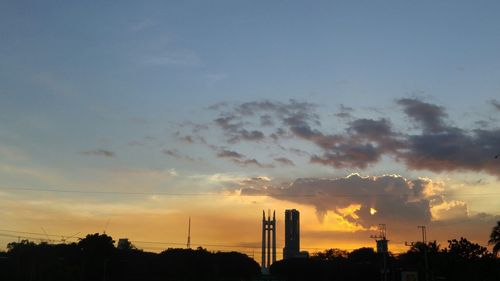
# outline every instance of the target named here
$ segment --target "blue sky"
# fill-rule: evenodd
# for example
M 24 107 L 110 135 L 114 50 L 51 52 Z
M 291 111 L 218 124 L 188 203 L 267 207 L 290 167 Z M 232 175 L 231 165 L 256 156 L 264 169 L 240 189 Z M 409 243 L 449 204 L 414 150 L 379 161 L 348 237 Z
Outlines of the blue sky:
M 388 120 L 396 139 L 407 141 L 426 136 L 449 135 L 460 130 L 459 137 L 478 143 L 479 154 L 497 147 L 500 87 L 500 24 L 497 14 L 500 4 L 496 1 L 309 1 L 167 1 L 129 2 L 5 1 L 0 4 L 0 175 L 4 187 L 70 190 L 107 190 L 159 192 L 176 191 L 198 193 L 248 188 L 246 178 L 267 177 L 275 186 L 301 178 L 343 178 L 354 172 L 368 177 L 395 173 L 410 180 L 426 177 L 448 199 L 434 202 L 435 210 L 468 208 L 469 218 L 454 214 L 453 219 L 464 218 L 463 227 L 480 242 L 480 236 L 468 224 L 475 214 L 485 213 L 492 217 L 485 224 L 495 220 L 500 211 L 496 205 L 499 173 L 494 173 L 495 163 L 480 159 L 475 162 L 448 155 L 447 169 L 415 163 L 401 151 L 384 151 L 378 159 L 365 166 L 345 162 L 343 167 L 311 161 L 314 155 L 320 157 L 325 147 L 318 146 L 317 137 L 338 135 L 355 141 L 353 122 L 359 119 Z M 233 114 L 245 103 L 269 101 L 282 109 L 292 106 L 291 100 L 314 105 L 304 113 L 319 116 L 308 120 L 318 134 L 308 139 L 295 133 L 273 142 L 269 137 L 274 127 L 261 128 L 254 116 L 238 116 L 241 130 L 264 132 L 267 137 L 254 141 L 228 141 L 228 135 L 236 133 L 222 128 L 215 119 Z M 4 200 L 19 201 L 25 210 L 47 214 L 45 224 L 64 232 L 74 226 L 60 223 L 44 204 L 66 206 L 76 202 L 94 202 L 103 214 L 126 215 L 127 208 L 103 208 L 114 204 L 148 212 L 155 207 L 132 196 L 115 198 L 97 194 L 46 194 L 46 203 L 40 203 L 40 193 L 3 190 Z M 410 106 L 400 101 L 405 98 L 421 109 L 439 108 L 434 122 L 445 124 L 445 130 L 427 135 L 421 116 L 405 112 Z M 25 215 L 11 214 L 3 228 L 15 228 L 14 222 L 26 220 L 23 227 L 37 230 L 39 226 L 28 220 Z M 241 215 L 251 221 L 251 209 L 258 215 L 260 208 L 267 208 L 268 198 L 259 206 L 247 205 Z M 311 219 L 318 214 L 318 205 L 310 202 L 293 202 L 312 212 Z M 202 198 L 191 200 L 200 213 L 207 212 Z M 174 200 L 172 211 L 187 215 L 186 207 Z M 491 141 L 482 143 L 476 129 L 486 130 Z M 310 229 L 321 232 L 321 220 L 311 220 Z M 118 234 L 129 235 L 129 226 L 117 224 Z M 103 223 L 97 220 L 83 230 L 90 231 Z M 340 205 L 333 204 L 331 217 L 338 216 Z M 221 102 L 227 103 L 215 110 L 208 107 Z M 238 203 L 220 203 L 220 210 Z M 238 152 L 231 157 L 221 156 L 225 152 Z M 182 141 L 187 135 L 196 139 L 192 142 Z M 277 116 L 274 125 L 287 121 Z M 173 239 L 183 239 L 183 234 L 172 234 Z M 345 246 L 362 242 L 345 240 Z M 290 152 L 293 148 L 303 150 L 304 154 Z M 222 240 L 215 233 L 210 241 Z M 339 118 L 339 112 L 347 113 L 349 117 Z M 136 233 L 137 238 L 144 238 L 145 233 Z M 369 226 L 358 223 L 368 232 Z M 196 125 L 204 127 L 194 133 Z M 374 144 L 370 138 L 364 145 Z M 334 152 L 344 153 L 338 146 Z M 82 219 L 74 213 L 74 221 Z

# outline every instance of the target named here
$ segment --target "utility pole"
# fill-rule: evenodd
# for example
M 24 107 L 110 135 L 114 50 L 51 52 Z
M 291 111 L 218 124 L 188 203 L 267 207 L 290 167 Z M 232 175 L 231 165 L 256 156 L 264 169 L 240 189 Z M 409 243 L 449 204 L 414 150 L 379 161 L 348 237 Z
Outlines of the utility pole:
M 428 262 L 427 245 L 426 226 L 418 226 L 419 229 L 420 227 L 422 234 L 422 242 L 424 246 L 424 257 L 425 275 L 425 280 L 428 281 L 429 281 L 429 267 Z
M 425 281 L 430 281 L 429 267 L 428 260 L 427 247 L 428 249 L 427 241 L 426 226 L 420 225 L 416 227 L 420 229 L 421 229 L 422 239 L 421 244 L 422 242 L 423 250 L 422 248 L 424 259 L 424 269 Z M 405 245 L 408 246 L 413 247 L 417 245 L 417 242 L 405 242 Z
M 375 239 L 377 247 L 377 253 L 381 254 L 382 255 L 382 259 L 383 265 L 381 272 L 382 273 L 381 280 L 383 281 L 387 281 L 388 277 L 387 261 L 388 251 L 388 241 L 386 238 L 386 224 L 379 224 L 379 234 L 377 235 L 372 235 L 369 237 Z

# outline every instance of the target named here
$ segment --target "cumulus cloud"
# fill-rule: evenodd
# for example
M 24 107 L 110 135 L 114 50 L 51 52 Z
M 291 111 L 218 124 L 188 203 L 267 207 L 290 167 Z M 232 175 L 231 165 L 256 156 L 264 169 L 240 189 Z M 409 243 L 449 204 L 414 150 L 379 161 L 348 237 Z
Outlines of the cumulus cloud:
M 265 185 L 257 184 L 245 186 L 241 189 L 241 195 L 267 195 L 279 199 L 301 204 L 314 206 L 321 222 L 328 212 L 332 212 L 343 217 L 347 222 L 360 226 L 364 229 L 369 229 L 380 223 L 387 223 L 394 226 L 410 224 L 426 224 L 436 220 L 464 218 L 468 217 L 467 206 L 463 201 L 448 201 L 440 194 L 443 189 L 443 184 L 429 179 L 422 178 L 410 180 L 398 175 L 391 175 L 364 177 L 357 174 L 352 174 L 346 177 L 330 179 L 316 178 L 298 179 L 292 182 L 273 186 L 267 181 Z
M 88 155 L 99 156 L 107 157 L 111 158 L 115 156 L 115 153 L 109 150 L 101 149 L 97 149 L 95 150 L 91 150 L 82 152 L 82 154 Z

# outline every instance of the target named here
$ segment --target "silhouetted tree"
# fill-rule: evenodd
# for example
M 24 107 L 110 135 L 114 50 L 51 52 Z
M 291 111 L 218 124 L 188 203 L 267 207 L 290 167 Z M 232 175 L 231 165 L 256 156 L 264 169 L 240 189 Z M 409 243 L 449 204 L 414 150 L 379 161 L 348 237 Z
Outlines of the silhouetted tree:
M 106 279 L 108 268 L 108 263 L 115 249 L 114 244 L 114 240 L 109 235 L 96 233 L 94 234 L 89 234 L 78 242 L 78 246 L 82 252 L 82 276 L 84 280 L 93 280 Z
M 314 253 L 311 257 L 311 258 L 315 259 L 324 260 L 347 259 L 349 253 L 347 251 L 333 248 L 332 249 L 328 249 L 321 252 Z
M 440 245 L 435 241 L 431 242 L 427 242 L 429 243 L 425 244 L 422 242 L 417 242 L 411 246 L 409 252 L 418 253 L 422 253 L 426 250 L 428 254 L 434 254 L 438 253 L 440 249 Z
M 362 248 L 356 249 L 349 253 L 348 256 L 349 261 L 356 263 L 376 263 L 378 259 L 377 253 L 375 252 L 373 248 L 364 247 Z
M 465 238 L 461 237 L 460 240 L 452 239 L 454 240 L 448 240 L 449 245 L 448 246 L 447 252 L 452 255 L 462 258 L 466 260 L 475 260 L 491 256 L 491 255 L 486 248 L 476 243 L 472 243 Z
M 496 226 L 494 226 L 490 235 L 490 238 L 488 242 L 491 245 L 493 245 L 493 254 L 496 256 L 498 256 L 500 252 L 500 221 L 498 221 Z

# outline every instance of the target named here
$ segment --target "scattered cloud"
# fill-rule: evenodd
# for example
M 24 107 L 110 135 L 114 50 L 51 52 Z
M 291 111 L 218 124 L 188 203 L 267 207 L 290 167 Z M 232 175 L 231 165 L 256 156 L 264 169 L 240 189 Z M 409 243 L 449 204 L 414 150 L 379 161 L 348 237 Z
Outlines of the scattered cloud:
M 233 151 L 225 150 L 221 150 L 221 151 L 217 153 L 217 157 L 224 158 L 232 158 L 241 159 L 245 158 L 245 156 L 237 152 Z
M 184 160 L 194 161 L 194 158 L 191 157 L 180 152 L 176 149 L 166 149 L 162 150 L 162 152 L 167 155 L 177 159 L 186 159 Z
M 494 99 L 492 100 L 491 101 L 491 105 L 496 109 L 499 111 L 500 111 L 500 102 Z
M 246 166 L 251 165 L 256 166 L 262 168 L 271 168 L 275 167 L 271 164 L 265 164 L 260 162 L 255 159 L 246 157 L 246 156 L 240 153 L 222 148 L 214 146 L 212 146 L 212 150 L 213 148 L 217 153 L 217 157 L 220 158 L 226 158 L 237 164 L 241 166 Z
M 191 143 L 195 137 L 202 139 L 205 145 L 205 136 L 210 130 L 210 135 L 220 136 L 233 151 L 242 143 L 271 144 L 283 151 L 292 153 L 300 157 L 306 157 L 312 163 L 342 169 L 365 169 L 379 163 L 384 156 L 390 156 L 397 162 L 412 170 L 427 170 L 435 172 L 465 171 L 481 171 L 500 177 L 500 162 L 494 159 L 500 144 L 500 128 L 487 129 L 483 128 L 470 129 L 460 128 L 450 124 L 445 107 L 414 98 L 403 98 L 395 101 L 418 130 L 402 130 L 394 126 L 389 117 L 379 118 L 355 118 L 351 116 L 333 132 L 323 129 L 321 121 L 321 115 L 317 113 L 318 106 L 311 103 L 292 100 L 282 102 L 265 100 L 248 102 L 238 104 L 218 103 L 208 108 L 216 114 L 211 123 L 191 126 L 193 137 L 184 139 L 186 143 Z M 222 157 L 243 165 L 251 164 L 263 167 L 273 167 L 270 165 L 264 165 L 255 159 L 231 157 Z M 354 109 L 341 104 L 340 112 L 351 113 Z M 313 145 L 311 146 L 300 145 L 300 141 Z M 268 159 L 283 164 L 290 162 Z M 282 144 L 287 141 L 287 147 Z
M 339 118 L 343 119 L 347 119 L 352 118 L 352 117 L 351 113 L 355 110 L 351 107 L 346 106 L 342 104 L 341 103 L 339 110 L 340 111 L 334 114 L 334 115 Z
M 418 100 L 420 99 L 404 98 L 396 101 L 399 105 L 403 106 L 404 110 L 408 117 L 409 117 L 419 124 L 425 132 L 429 133 L 437 133 L 443 131 L 445 126 L 444 124 L 444 120 L 447 116 L 443 107 Z
M 279 158 L 274 158 L 274 161 L 279 163 L 285 166 L 295 166 L 294 162 L 291 160 L 287 158 L 283 157 L 277 157 Z
M 82 154 L 88 155 L 99 156 L 108 157 L 110 158 L 115 157 L 115 153 L 109 150 L 101 149 L 97 149 L 95 150 L 91 150 L 82 152 Z

